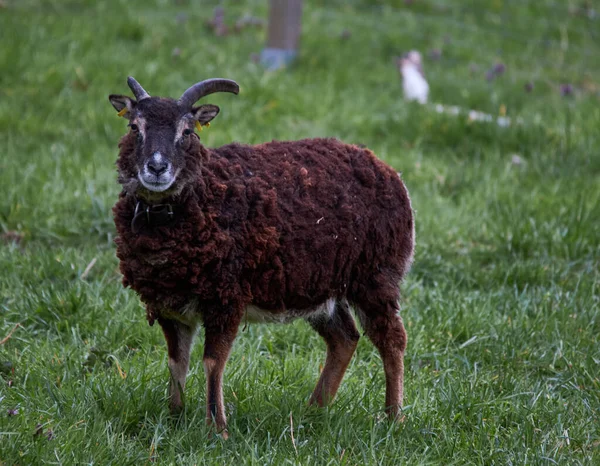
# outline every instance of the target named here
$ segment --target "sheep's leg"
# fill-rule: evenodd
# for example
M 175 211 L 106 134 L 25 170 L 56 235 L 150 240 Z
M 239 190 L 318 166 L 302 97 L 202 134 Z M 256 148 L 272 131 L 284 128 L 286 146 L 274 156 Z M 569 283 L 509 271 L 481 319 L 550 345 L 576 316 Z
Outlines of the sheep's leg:
M 176 320 L 159 318 L 158 321 L 161 326 L 167 342 L 168 352 L 168 365 L 170 373 L 170 384 L 169 389 L 170 407 L 172 412 L 178 412 L 183 406 L 183 393 L 185 386 L 186 378 L 189 366 L 189 360 L 194 338 L 197 328 L 188 326 Z
M 407 335 L 401 318 L 398 312 L 398 307 L 395 300 L 383 305 L 380 304 L 376 307 L 359 307 L 358 315 L 367 335 L 379 352 L 383 363 L 386 381 L 386 391 L 385 408 L 389 418 L 396 419 L 403 402 L 403 391 L 404 369 L 403 359 L 407 341 Z
M 320 406 L 324 406 L 333 400 L 340 385 L 346 370 L 355 351 L 360 336 L 358 332 L 353 318 L 349 310 L 347 302 L 337 302 L 333 315 L 327 316 L 321 315 L 308 319 L 313 328 L 324 338 L 327 346 L 326 360 L 324 368 L 310 400 L 310 404 L 316 404 Z
M 223 437 L 227 438 L 225 413 L 223 393 L 223 372 L 236 336 L 242 313 L 231 315 L 225 315 L 216 313 L 212 316 L 204 314 L 205 344 L 203 361 L 206 379 L 206 417 L 207 425 L 215 425 L 217 431 L 222 433 Z

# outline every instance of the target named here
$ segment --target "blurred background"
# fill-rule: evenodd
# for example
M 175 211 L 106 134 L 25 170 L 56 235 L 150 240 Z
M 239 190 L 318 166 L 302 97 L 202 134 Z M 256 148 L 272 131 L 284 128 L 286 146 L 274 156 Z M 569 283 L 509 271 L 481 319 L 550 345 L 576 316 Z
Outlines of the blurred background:
M 142 461 L 281 464 L 285 461 L 360 464 L 477 463 L 599 464 L 600 313 L 598 296 L 600 239 L 600 4 L 590 0 L 370 0 L 304 0 L 299 21 L 287 17 L 280 22 L 301 25 L 296 53 L 285 54 L 285 66 L 277 68 L 269 60 L 269 27 L 282 27 L 269 22 L 269 1 L 119 0 L 0 0 L 0 393 L 0 464 L 35 464 L 50 461 L 138 464 Z M 324 347 L 319 337 L 301 322 L 285 327 L 252 326 L 241 334 L 227 371 L 225 397 L 235 403 L 228 444 L 207 442 L 202 420 L 203 374 L 199 365 L 190 372 L 188 419 L 172 427 L 165 404 L 166 350 L 159 330 L 146 328 L 144 313 L 135 294 L 121 288 L 113 241 L 115 234 L 111 209 L 119 194 L 115 166 L 118 140 L 126 131 L 126 121 L 117 117 L 106 96 L 129 93 L 125 78 L 132 74 L 151 95 L 177 97 L 194 82 L 213 77 L 235 79 L 242 87 L 239 96 L 216 94 L 203 100 L 221 106 L 221 113 L 201 136 L 206 146 L 328 136 L 367 146 L 402 174 L 416 211 L 417 245 L 414 267 L 403 288 L 402 314 L 409 334 L 406 383 L 406 422 L 395 428 L 376 422 L 383 394 L 382 368 L 372 345 L 362 340 L 333 409 L 317 415 L 304 406 L 322 362 Z M 427 79 L 427 103 L 407 100 L 401 58 L 411 51 L 420 52 L 421 65 L 412 64 L 411 79 Z M 193 357 L 200 359 L 201 342 Z
M 111 230 L 108 211 L 116 189 L 112 173 L 115 145 L 124 130 L 124 122 L 115 118 L 105 100 L 108 93 L 128 93 L 125 78 L 133 74 L 152 95 L 179 96 L 190 84 L 209 77 L 226 77 L 238 81 L 243 89 L 239 98 L 211 97 L 223 110 L 213 130 L 202 135 L 207 145 L 218 145 L 232 140 L 253 143 L 275 139 L 333 136 L 372 147 L 384 160 L 396 159 L 398 168 L 406 172 L 422 156 L 413 151 L 432 148 L 428 160 L 439 152 L 473 156 L 489 145 L 520 154 L 528 143 L 551 142 L 564 148 L 569 169 L 592 163 L 590 150 L 583 150 L 579 163 L 572 163 L 568 134 L 580 132 L 598 118 L 598 11 L 592 1 L 510 0 L 457 2 L 430 0 L 304 2 L 300 43 L 297 58 L 287 70 L 266 71 L 259 61 L 267 42 L 269 2 L 264 0 L 219 2 L 184 0 L 131 1 L 3 0 L 0 9 L 2 44 L 0 52 L 0 122 L 5 149 L 1 178 L 4 186 L 21 179 L 21 187 L 4 195 L 4 229 L 23 230 L 24 234 L 71 236 L 66 225 L 57 225 L 29 202 L 20 202 L 19 212 L 13 212 L 17 196 L 31 196 L 50 181 L 54 208 L 84 217 L 91 233 L 108 234 Z M 396 59 L 412 49 L 421 52 L 432 103 L 518 118 L 524 123 L 506 132 L 489 125 L 468 125 L 464 119 L 436 115 L 434 110 L 405 104 Z M 76 206 L 68 201 L 76 190 L 83 194 Z M 31 214 L 37 218 L 36 224 L 19 223 Z M 97 212 L 90 201 L 100 202 Z M 6 163 L 19 156 L 19 163 Z

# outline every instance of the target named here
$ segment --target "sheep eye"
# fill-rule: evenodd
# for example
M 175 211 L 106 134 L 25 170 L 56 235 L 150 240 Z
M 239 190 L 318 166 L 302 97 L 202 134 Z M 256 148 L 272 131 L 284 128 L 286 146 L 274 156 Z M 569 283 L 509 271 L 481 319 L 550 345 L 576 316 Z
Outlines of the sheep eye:
M 184 128 L 183 135 L 185 136 L 189 136 L 192 132 L 192 130 L 188 128 L 186 128 L 185 130 Z
M 134 132 L 138 132 L 139 129 L 137 125 L 135 124 L 131 124 L 129 125 L 132 131 Z

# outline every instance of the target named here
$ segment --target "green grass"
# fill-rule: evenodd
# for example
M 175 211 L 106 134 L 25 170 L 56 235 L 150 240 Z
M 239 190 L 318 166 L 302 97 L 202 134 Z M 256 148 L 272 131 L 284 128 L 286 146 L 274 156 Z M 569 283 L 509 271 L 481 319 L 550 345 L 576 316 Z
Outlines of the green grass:
M 155 0 L 62 1 L 4 0 L 0 19 L 0 233 L 18 232 L 21 243 L 0 240 L 0 339 L 21 324 L 0 348 L 0 464 L 7 464 L 348 464 L 600 464 L 600 271 L 600 133 L 598 20 L 568 13 L 583 2 L 550 0 L 453 2 L 446 0 L 403 2 L 310 0 L 305 4 L 301 57 L 289 71 L 265 72 L 249 58 L 264 44 L 264 31 L 252 30 L 220 39 L 203 27 L 217 2 Z M 137 296 L 121 287 L 114 253 L 111 208 L 119 192 L 114 164 L 117 140 L 126 128 L 107 101 L 108 93 L 126 93 L 125 76 L 134 75 L 152 94 L 176 96 L 198 79 L 220 76 L 236 79 L 243 89 L 239 96 L 211 96 L 223 112 L 203 137 L 207 146 L 327 135 L 367 145 L 402 173 L 416 209 L 417 245 L 415 264 L 403 287 L 402 313 L 408 332 L 405 421 L 394 425 L 382 420 L 383 372 L 376 350 L 363 337 L 335 403 L 325 411 L 305 406 L 324 358 L 324 343 L 303 321 L 285 326 L 251 326 L 241 332 L 226 370 L 225 395 L 229 411 L 230 440 L 211 437 L 204 424 L 204 377 L 201 364 L 202 341 L 194 350 L 184 416 L 175 420 L 168 415 L 166 349 L 159 327 L 148 328 Z M 403 102 L 393 56 L 410 49 L 442 48 L 442 59 L 425 63 L 434 101 L 497 113 L 504 103 L 510 116 L 523 118 L 523 125 L 506 129 L 466 121 Z M 225 2 L 226 18 L 232 22 L 244 13 L 266 17 L 266 1 Z M 487 83 L 483 73 L 498 61 L 506 64 L 506 74 Z M 557 90 L 566 81 L 576 86 L 576 96 L 565 100 Z M 536 84 L 532 94 L 522 90 L 528 80 Z M 84 279 L 82 273 L 94 258 L 97 262 Z M 187 21 L 179 25 L 175 17 L 184 11 Z

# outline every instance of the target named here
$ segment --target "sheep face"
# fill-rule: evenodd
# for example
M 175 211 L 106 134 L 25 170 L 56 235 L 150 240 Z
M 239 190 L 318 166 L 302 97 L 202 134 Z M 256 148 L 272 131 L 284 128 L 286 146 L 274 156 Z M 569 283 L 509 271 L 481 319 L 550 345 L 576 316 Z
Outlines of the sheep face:
M 190 110 L 182 109 L 175 100 L 152 97 L 137 102 L 125 96 L 110 96 L 114 107 L 121 112 L 125 109 L 123 116 L 129 120 L 130 136 L 134 141 L 134 149 L 130 163 L 132 173 L 145 189 L 155 192 L 163 192 L 176 187 L 178 176 L 185 167 L 185 154 L 193 139 L 197 137 L 194 131 L 196 122 L 203 126 L 211 121 L 219 112 L 219 107 L 212 105 L 205 105 L 194 107 Z
M 219 112 L 219 107 L 212 105 L 192 106 L 195 102 L 204 96 L 216 92 L 229 92 L 237 94 L 239 89 L 236 83 L 230 80 L 218 79 L 205 80 L 192 86 L 177 100 L 150 96 L 135 79 L 129 77 L 128 83 L 136 98 L 120 95 L 110 95 L 109 100 L 120 116 L 129 120 L 129 142 L 134 144 L 128 155 L 125 171 L 120 168 L 120 182 L 125 185 L 137 185 L 153 193 L 171 193 L 180 189 L 185 182 L 179 176 L 186 167 L 186 155 L 190 147 L 198 138 L 194 130 L 208 124 Z

